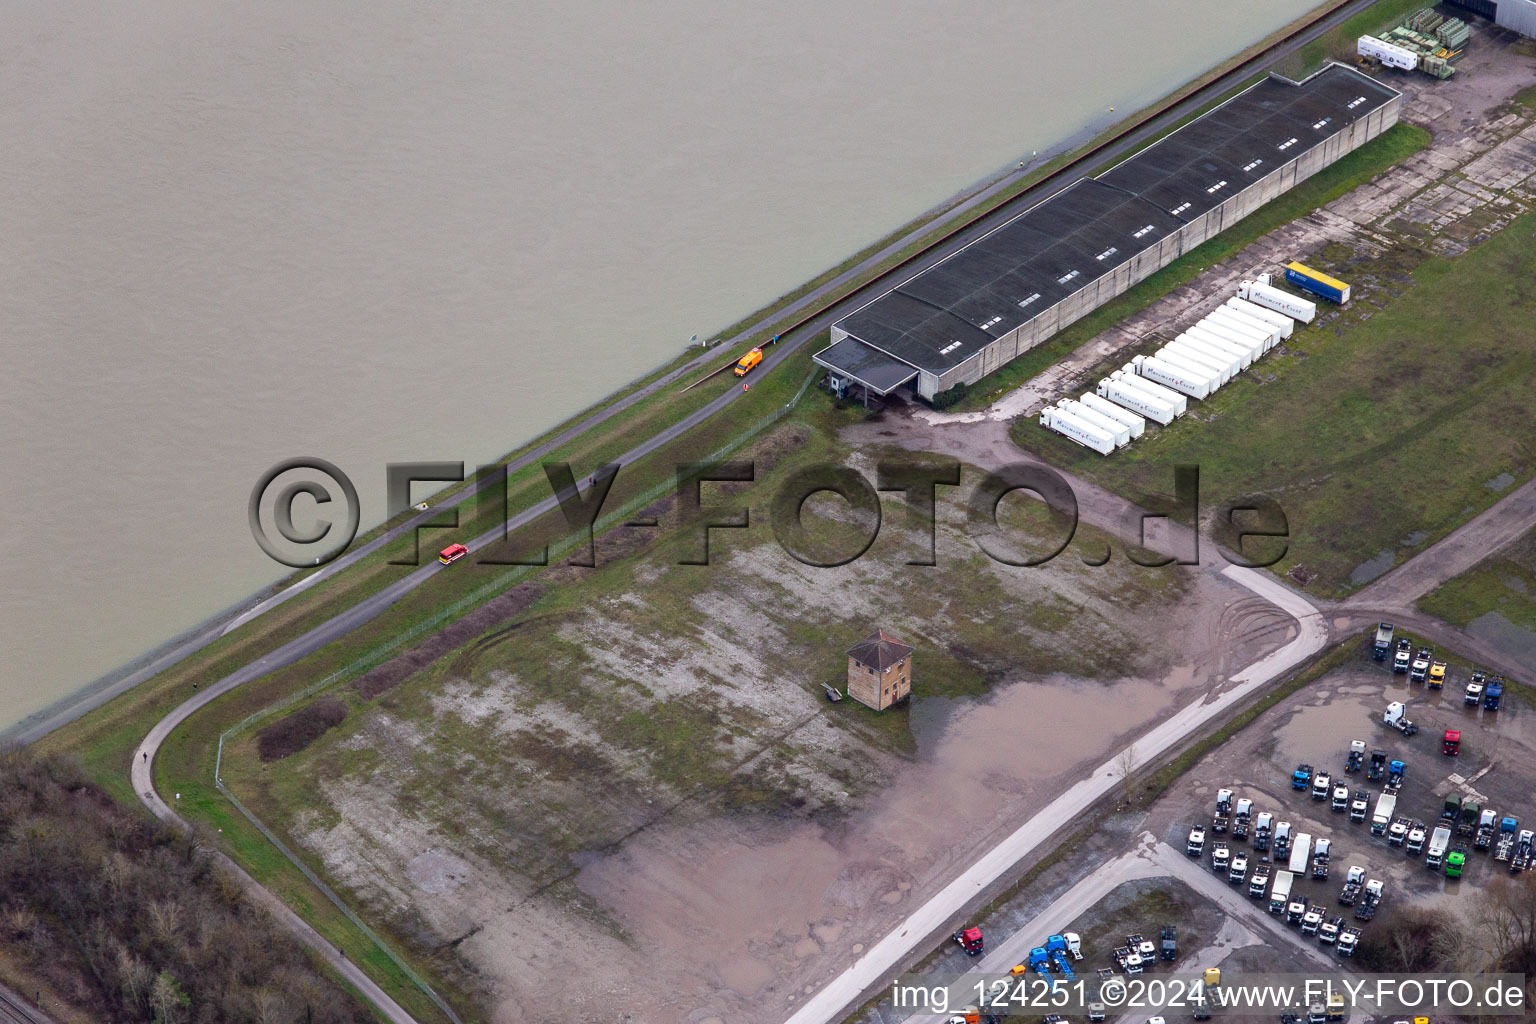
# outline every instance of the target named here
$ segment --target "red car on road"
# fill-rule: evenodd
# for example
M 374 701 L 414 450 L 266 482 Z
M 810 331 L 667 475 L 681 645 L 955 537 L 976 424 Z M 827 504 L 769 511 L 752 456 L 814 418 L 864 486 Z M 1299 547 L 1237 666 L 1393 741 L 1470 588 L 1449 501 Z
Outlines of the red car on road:
M 444 564 L 449 564 L 459 559 L 468 554 L 468 549 L 462 544 L 455 543 L 442 550 L 439 555 L 439 560 Z

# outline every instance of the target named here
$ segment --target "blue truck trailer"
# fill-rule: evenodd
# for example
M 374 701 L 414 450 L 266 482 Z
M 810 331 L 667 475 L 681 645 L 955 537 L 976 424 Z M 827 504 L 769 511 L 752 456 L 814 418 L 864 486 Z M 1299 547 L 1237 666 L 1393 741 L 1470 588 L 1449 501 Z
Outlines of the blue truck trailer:
M 1339 304 L 1347 303 L 1350 298 L 1350 285 L 1328 275 L 1293 261 L 1285 266 L 1285 279 L 1290 284 Z

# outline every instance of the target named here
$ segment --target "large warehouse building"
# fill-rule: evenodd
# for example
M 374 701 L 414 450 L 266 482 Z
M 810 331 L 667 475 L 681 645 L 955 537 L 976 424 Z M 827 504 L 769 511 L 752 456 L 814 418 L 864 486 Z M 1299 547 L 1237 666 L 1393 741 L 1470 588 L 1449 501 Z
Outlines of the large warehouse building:
M 831 328 L 832 346 L 814 355 L 835 391 L 866 395 L 913 394 L 928 399 L 959 384 L 975 381 L 1037 345 L 1186 252 L 1392 126 L 1400 118 L 1401 94 L 1345 65 L 1332 64 L 1299 83 L 1272 75 L 1095 178 L 1082 178 L 843 318 Z
M 1498 25 L 1512 30 L 1529 37 L 1536 37 L 1536 0 L 1449 0 L 1450 5 L 1486 17 Z

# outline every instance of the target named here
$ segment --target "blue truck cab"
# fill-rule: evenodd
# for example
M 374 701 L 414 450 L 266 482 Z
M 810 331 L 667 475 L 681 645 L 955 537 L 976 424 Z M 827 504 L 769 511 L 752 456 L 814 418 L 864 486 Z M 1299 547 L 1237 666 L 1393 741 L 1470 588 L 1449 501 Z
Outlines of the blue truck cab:
M 1030 968 L 1043 975 L 1049 974 L 1049 957 L 1047 951 L 1044 947 L 1036 947 L 1030 951 L 1028 963 Z
M 1500 708 L 1504 681 L 1501 676 L 1496 675 L 1490 680 L 1484 692 L 1483 705 L 1486 710 L 1496 711 Z
M 1308 790 L 1313 774 L 1313 768 L 1310 764 L 1300 763 L 1293 773 L 1292 780 L 1292 787 L 1296 790 Z

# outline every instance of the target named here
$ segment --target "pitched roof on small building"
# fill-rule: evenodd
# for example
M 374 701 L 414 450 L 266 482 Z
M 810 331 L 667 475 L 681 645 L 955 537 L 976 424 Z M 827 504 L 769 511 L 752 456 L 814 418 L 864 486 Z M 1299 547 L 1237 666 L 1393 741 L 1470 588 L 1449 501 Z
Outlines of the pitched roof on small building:
M 863 664 L 881 671 L 912 654 L 916 649 L 882 630 L 878 629 L 865 639 L 848 650 L 849 657 Z

